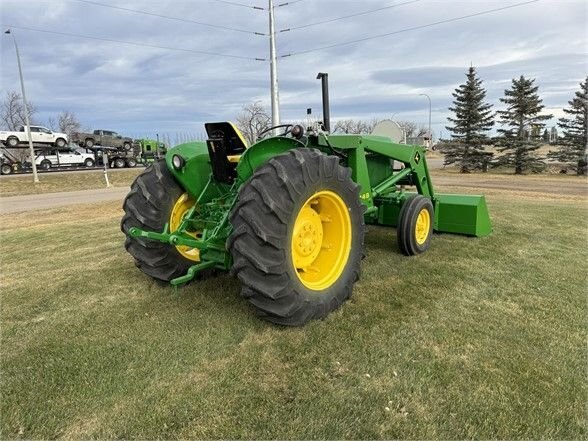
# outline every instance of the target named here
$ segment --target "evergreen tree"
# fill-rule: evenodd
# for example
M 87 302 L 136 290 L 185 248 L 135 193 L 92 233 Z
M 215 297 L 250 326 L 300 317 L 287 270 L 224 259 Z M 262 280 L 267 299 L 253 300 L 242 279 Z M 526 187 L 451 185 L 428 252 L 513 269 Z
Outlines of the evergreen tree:
M 466 75 L 467 79 L 465 83 L 459 86 L 452 95 L 455 99 L 450 109 L 456 116 L 447 118 L 454 125 L 445 127 L 451 134 L 452 140 L 444 144 L 442 149 L 445 155 L 444 165 L 455 164 L 459 165 L 461 173 L 466 173 L 477 168 L 486 169 L 485 165 L 492 153 L 484 152 L 484 145 L 488 138 L 486 134 L 494 124 L 493 119 L 494 115 L 491 110 L 492 105 L 485 102 L 486 91 L 482 86 L 482 80 L 477 78 L 475 68 L 471 67 Z
M 549 156 L 562 162 L 573 165 L 576 169 L 576 174 L 586 174 L 588 138 L 588 76 L 583 83 L 580 83 L 580 90 L 575 92 L 575 96 L 569 103 L 570 107 L 562 110 L 571 117 L 560 118 L 558 124 L 564 133 L 560 144 L 559 150 L 550 154 Z
M 539 115 L 544 107 L 537 93 L 539 87 L 534 85 L 534 79 L 527 79 L 522 75 L 519 79 L 513 79 L 511 89 L 505 90 L 505 96 L 499 100 L 507 105 L 506 110 L 498 111 L 500 123 L 507 128 L 498 129 L 500 136 L 498 150 L 505 154 L 499 158 L 497 165 L 505 165 L 514 166 L 516 174 L 521 174 L 527 170 L 537 171 L 543 168 L 545 164 L 535 151 L 541 146 L 540 132 L 545 125 L 541 122 L 550 119 L 553 115 Z

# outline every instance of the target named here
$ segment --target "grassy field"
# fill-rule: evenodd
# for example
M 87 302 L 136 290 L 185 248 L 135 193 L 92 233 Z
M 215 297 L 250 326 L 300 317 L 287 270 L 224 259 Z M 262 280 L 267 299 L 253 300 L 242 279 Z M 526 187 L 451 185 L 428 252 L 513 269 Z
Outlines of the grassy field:
M 154 438 L 409 439 L 587 439 L 587 252 L 588 214 L 586 194 L 566 193 L 565 181 L 559 186 L 563 200 L 547 192 L 518 191 L 518 180 L 511 189 L 493 188 L 486 192 L 495 232 L 482 240 L 448 235 L 435 235 L 431 249 L 421 257 L 407 258 L 397 253 L 394 230 L 370 227 L 362 276 L 350 301 L 325 320 L 295 329 L 276 327 L 258 320 L 239 294 L 238 282 L 225 273 L 193 283 L 176 293 L 144 277 L 124 251 L 119 227 L 120 202 L 76 207 L 0 217 L 1 293 L 1 439 L 70 438 Z
M 40 182 L 36 184 L 32 184 L 32 175 L 10 176 L 0 178 L 0 197 L 57 192 L 106 188 L 105 178 L 102 172 L 65 172 L 63 173 L 44 173 L 39 175 Z M 110 183 L 115 186 L 127 186 L 131 184 L 137 175 L 143 171 L 144 167 L 138 167 L 133 169 L 112 171 L 108 173 Z

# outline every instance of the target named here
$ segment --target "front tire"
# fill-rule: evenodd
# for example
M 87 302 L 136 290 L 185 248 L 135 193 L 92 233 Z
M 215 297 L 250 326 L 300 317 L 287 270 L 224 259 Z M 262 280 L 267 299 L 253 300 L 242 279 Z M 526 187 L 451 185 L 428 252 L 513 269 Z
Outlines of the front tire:
M 84 161 L 85 168 L 86 167 L 93 167 L 95 165 L 95 161 L 89 158 Z
M 363 207 L 359 198 L 359 187 L 351 179 L 351 170 L 340 165 L 337 157 L 323 154 L 317 150 L 296 149 L 273 158 L 257 169 L 249 181 L 244 184 L 239 193 L 239 199 L 230 216 L 233 231 L 227 243 L 233 259 L 232 271 L 242 283 L 242 296 L 248 299 L 261 317 L 273 323 L 296 326 L 302 325 L 310 320 L 322 318 L 340 306 L 351 295 L 354 283 L 358 280 L 363 249 L 364 229 Z
M 55 141 L 55 145 L 59 148 L 63 148 L 66 144 L 66 143 L 65 139 L 61 138 L 59 138 Z
M 429 248 L 433 231 L 433 223 L 434 219 L 433 206 L 430 199 L 419 195 L 407 198 L 400 211 L 397 229 L 397 238 L 399 247 L 402 253 L 407 256 L 417 255 L 424 252 Z
M 163 160 L 154 163 L 135 179 L 123 204 L 124 215 L 121 221 L 121 229 L 127 236 L 125 242 L 125 248 L 134 257 L 136 266 L 146 274 L 156 279 L 167 282 L 175 278 L 186 274 L 189 267 L 197 263 L 196 257 L 190 259 L 183 256 L 181 252 L 188 253 L 188 250 L 179 249 L 169 244 L 128 237 L 128 231 L 133 227 L 154 231 L 163 231 L 166 223 L 170 223 L 170 228 L 173 232 L 173 219 L 174 209 L 185 194 L 183 189 L 177 184 Z
M 45 159 L 46 160 L 41 161 L 40 166 L 41 170 L 45 170 L 46 171 L 50 169 L 51 167 L 51 163 L 49 160 Z
M 94 140 L 92 139 L 86 139 L 84 145 L 85 143 L 85 147 L 90 148 L 92 148 L 94 145 Z
M 1 171 L 1 174 L 6 175 L 11 174 L 12 172 L 12 167 L 8 164 L 2 164 L 0 171 Z

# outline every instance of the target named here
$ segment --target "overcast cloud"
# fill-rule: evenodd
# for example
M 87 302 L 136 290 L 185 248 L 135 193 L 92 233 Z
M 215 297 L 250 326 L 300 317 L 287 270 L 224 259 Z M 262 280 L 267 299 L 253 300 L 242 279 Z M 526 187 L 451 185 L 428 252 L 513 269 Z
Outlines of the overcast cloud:
M 0 13 L 3 29 L 12 26 L 20 48 L 28 97 L 40 109 L 37 118 L 42 124 L 62 110 L 74 111 L 85 127 L 111 129 L 133 136 L 152 136 L 156 133 L 201 132 L 204 121 L 233 119 L 243 105 L 260 100 L 269 107 L 269 62 L 207 55 L 190 52 L 130 45 L 24 30 L 17 26 L 159 46 L 256 58 L 268 58 L 268 37 L 210 27 L 104 7 L 79 0 L 2 0 Z M 282 120 L 302 119 L 308 106 L 320 115 L 320 82 L 315 79 L 318 71 L 329 72 L 332 118 L 384 118 L 395 114 L 395 119 L 427 123 L 429 103 L 419 93 L 426 93 L 432 98 L 433 128 L 437 135 L 444 129 L 453 90 L 463 81 L 469 64 L 476 66 L 495 108 L 500 109 L 499 99 L 514 77 L 524 75 L 535 79 L 548 112 L 558 116 L 588 73 L 588 2 L 545 0 L 473 18 L 278 59 Z M 518 3 L 523 0 L 497 1 L 383 1 L 332 1 L 302 0 L 276 9 L 276 29 L 281 30 L 390 5 L 408 3 L 390 9 L 277 34 L 279 56 L 410 28 Z M 127 1 L 95 0 L 100 3 L 256 32 L 267 32 L 267 11 L 235 6 L 215 0 L 171 1 L 131 0 Z M 13 43 L 9 36 L 1 34 L 1 92 L 20 90 Z M 241 3 L 266 7 L 268 2 L 257 0 L 237 0 Z

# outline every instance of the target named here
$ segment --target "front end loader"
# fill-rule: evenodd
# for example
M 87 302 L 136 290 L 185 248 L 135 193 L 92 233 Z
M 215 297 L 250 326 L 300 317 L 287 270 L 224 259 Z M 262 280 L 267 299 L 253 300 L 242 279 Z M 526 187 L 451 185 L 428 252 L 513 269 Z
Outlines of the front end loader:
M 201 271 L 212 268 L 229 271 L 241 282 L 241 295 L 248 300 L 260 316 L 274 323 L 286 325 L 302 325 L 310 320 L 324 317 L 348 299 L 360 274 L 360 265 L 364 250 L 365 224 L 396 227 L 399 250 L 407 256 L 417 255 L 429 248 L 434 231 L 481 237 L 490 234 L 491 226 L 484 196 L 438 194 L 434 191 L 423 149 L 419 146 L 396 144 L 384 136 L 334 135 L 319 129 L 305 132 L 301 126 L 285 124 L 268 129 L 268 135 L 249 147 L 231 122 L 205 123 L 208 141 L 182 144 L 168 150 L 164 159 L 153 163 L 135 180 L 125 201 L 121 227 L 126 236 L 125 246 L 139 269 L 153 278 L 179 286 L 191 281 Z

